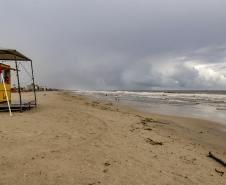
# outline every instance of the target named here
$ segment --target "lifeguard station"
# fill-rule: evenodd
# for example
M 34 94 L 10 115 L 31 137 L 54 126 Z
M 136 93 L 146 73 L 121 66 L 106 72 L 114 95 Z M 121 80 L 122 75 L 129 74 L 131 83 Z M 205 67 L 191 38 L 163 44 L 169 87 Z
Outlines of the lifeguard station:
M 37 107 L 37 103 L 34 78 L 32 60 L 27 57 L 21 53 L 15 50 L 7 49 L 0 49 L 0 111 L 5 111 L 9 110 L 11 116 L 11 111 L 22 111 L 30 109 L 34 107 Z M 19 62 L 20 64 L 22 62 L 30 62 L 32 83 L 33 89 L 34 99 L 30 101 L 24 101 L 22 100 L 20 83 L 20 78 L 19 74 L 20 70 L 18 66 Z M 19 98 L 19 102 L 15 102 L 12 100 L 11 91 L 11 73 L 12 71 L 16 72 L 17 84 L 16 92 L 18 92 Z M 15 68 L 10 67 L 14 64 Z
M 0 103 L 8 102 L 7 101 L 7 95 L 8 97 L 9 102 L 11 102 L 11 82 L 10 67 L 11 66 L 0 63 L 0 72 L 1 76 L 0 81 Z

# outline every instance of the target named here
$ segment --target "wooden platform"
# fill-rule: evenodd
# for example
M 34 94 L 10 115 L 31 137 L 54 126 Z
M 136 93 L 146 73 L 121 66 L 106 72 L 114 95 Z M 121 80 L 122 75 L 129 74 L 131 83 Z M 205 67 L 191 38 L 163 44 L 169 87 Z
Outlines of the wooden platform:
M 35 107 L 35 102 L 33 101 L 28 101 L 26 102 L 22 102 L 22 106 L 20 108 L 20 103 L 18 102 L 11 102 L 10 107 L 11 105 L 11 110 L 14 111 L 20 111 L 22 107 L 22 111 L 25 111 L 30 110 L 30 109 Z M 9 111 L 8 106 L 8 104 L 6 103 L 0 103 L 0 112 L 7 112 Z

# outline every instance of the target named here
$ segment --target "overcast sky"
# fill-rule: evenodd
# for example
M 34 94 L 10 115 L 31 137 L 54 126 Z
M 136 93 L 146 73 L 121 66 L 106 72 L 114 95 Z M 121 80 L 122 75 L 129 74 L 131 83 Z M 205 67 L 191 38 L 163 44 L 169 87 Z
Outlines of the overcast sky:
M 4 48 L 15 48 L 33 59 L 37 84 L 60 88 L 77 89 L 178 89 L 226 89 L 226 0 L 220 0 L 1 0 L 0 13 L 1 22 L 0 33 L 0 46 Z

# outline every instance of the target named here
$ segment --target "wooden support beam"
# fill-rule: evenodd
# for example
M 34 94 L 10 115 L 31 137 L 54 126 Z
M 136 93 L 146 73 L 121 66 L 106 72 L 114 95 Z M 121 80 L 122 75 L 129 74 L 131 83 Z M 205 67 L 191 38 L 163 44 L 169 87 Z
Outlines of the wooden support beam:
M 21 92 L 20 81 L 19 77 L 18 64 L 16 60 L 15 59 L 16 71 L 17 75 L 18 89 L 19 96 L 20 106 L 20 112 L 24 111 L 22 109 L 22 103 Z
M 29 62 L 31 62 L 31 66 L 32 78 L 33 91 L 35 100 L 35 107 L 37 107 L 37 100 L 36 96 L 35 83 L 34 78 L 33 65 L 32 60 Z

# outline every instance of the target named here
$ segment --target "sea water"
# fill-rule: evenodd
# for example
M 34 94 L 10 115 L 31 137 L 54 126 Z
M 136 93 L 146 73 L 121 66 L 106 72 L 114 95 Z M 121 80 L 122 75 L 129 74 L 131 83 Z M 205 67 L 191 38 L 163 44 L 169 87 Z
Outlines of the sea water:
M 121 104 L 129 105 L 146 112 L 153 113 L 186 117 L 198 118 L 218 122 L 226 125 L 226 91 L 158 91 L 160 92 L 152 91 L 74 91 L 77 93 L 85 95 L 90 95 L 97 99 L 110 101 L 114 101 L 118 99 Z

